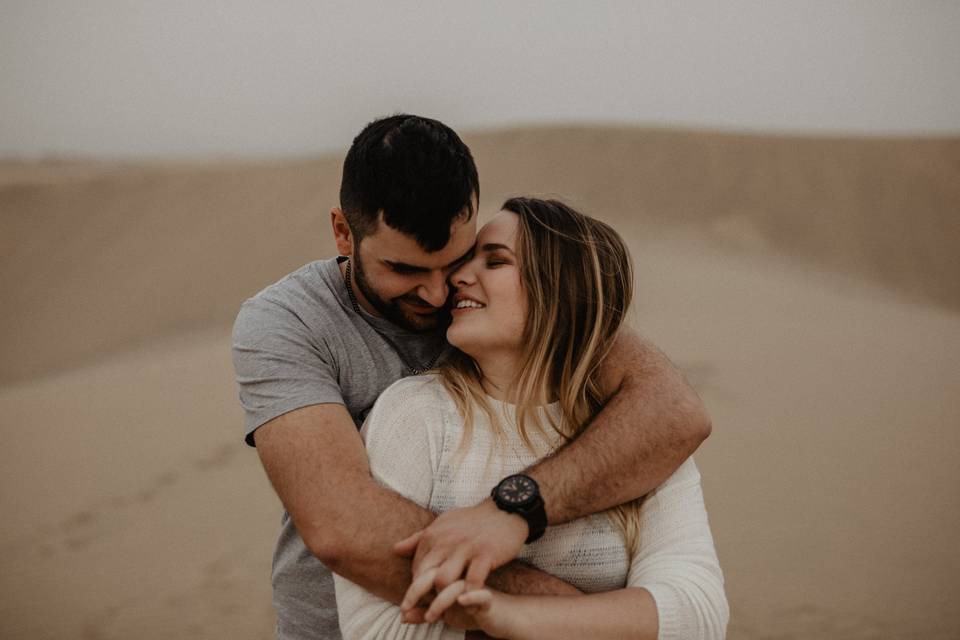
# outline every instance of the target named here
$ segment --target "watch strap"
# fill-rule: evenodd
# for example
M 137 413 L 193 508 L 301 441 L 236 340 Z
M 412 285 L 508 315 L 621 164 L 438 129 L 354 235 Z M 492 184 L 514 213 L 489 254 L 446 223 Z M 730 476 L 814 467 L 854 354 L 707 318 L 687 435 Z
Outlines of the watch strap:
M 529 534 L 524 544 L 528 544 L 534 542 L 544 535 L 547 524 L 547 517 L 545 511 L 545 506 L 542 497 L 538 496 L 536 502 L 527 509 L 521 514 L 527 522 L 528 526 Z
M 545 510 L 545 504 L 539 492 L 539 488 L 534 480 L 527 476 L 536 488 L 537 493 L 533 501 L 523 506 L 512 505 L 501 500 L 498 493 L 500 482 L 491 491 L 491 496 L 495 505 L 505 512 L 518 515 L 526 521 L 528 526 L 528 535 L 525 541 L 525 545 L 535 541 L 544 534 L 547 524 L 547 518 Z

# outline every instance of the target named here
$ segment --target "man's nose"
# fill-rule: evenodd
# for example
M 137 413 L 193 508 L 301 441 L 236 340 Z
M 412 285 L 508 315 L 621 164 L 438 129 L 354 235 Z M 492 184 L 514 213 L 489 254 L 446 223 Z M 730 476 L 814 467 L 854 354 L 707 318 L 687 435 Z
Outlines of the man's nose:
M 448 288 L 445 276 L 442 272 L 431 273 L 428 280 L 421 285 L 417 293 L 424 301 L 435 307 L 442 307 L 446 302 L 448 294 Z

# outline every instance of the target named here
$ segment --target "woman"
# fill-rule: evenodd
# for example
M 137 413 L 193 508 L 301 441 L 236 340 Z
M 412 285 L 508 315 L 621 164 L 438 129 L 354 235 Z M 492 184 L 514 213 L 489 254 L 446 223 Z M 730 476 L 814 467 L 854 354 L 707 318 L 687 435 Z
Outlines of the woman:
M 623 240 L 609 227 L 558 202 L 514 198 L 479 232 L 475 256 L 450 277 L 456 291 L 448 341 L 460 350 L 433 374 L 403 379 L 382 393 L 362 429 L 373 474 L 385 485 L 436 513 L 483 501 L 500 478 L 522 471 L 575 436 L 602 404 L 598 366 L 611 347 L 629 306 L 633 286 L 631 262 Z M 495 637 L 722 638 L 729 613 L 694 462 L 688 459 L 671 478 L 642 501 L 548 529 L 541 539 L 525 546 L 520 558 L 575 585 L 587 596 L 512 596 L 484 589 L 462 593 L 458 599 L 485 632 Z M 465 632 L 441 624 L 403 625 L 399 608 L 336 576 L 337 601 L 344 638 L 462 638 Z

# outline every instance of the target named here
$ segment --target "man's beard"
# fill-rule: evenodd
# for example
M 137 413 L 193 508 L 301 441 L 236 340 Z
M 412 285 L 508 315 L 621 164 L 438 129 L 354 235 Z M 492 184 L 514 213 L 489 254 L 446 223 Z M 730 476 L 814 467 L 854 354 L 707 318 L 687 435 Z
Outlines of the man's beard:
M 362 263 L 359 259 L 359 248 L 355 246 L 352 258 L 353 264 L 353 270 L 357 287 L 366 299 L 382 316 L 403 329 L 416 333 L 438 333 L 446 330 L 450 323 L 451 317 L 448 309 L 444 307 L 429 315 L 422 315 L 405 311 L 400 305 L 400 299 L 405 298 L 416 301 L 423 302 L 420 298 L 413 296 L 402 296 L 390 300 L 386 300 L 377 294 L 366 278 Z

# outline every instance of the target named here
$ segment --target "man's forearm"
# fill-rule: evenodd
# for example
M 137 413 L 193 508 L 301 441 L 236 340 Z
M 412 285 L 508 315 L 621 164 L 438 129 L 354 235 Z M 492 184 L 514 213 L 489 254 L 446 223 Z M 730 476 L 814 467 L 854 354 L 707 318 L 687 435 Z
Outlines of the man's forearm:
M 349 538 L 342 541 L 336 553 L 322 559 L 333 571 L 388 601 L 399 604 L 412 579 L 411 560 L 393 553 L 393 546 L 396 542 L 425 527 L 435 518 L 434 514 L 411 501 L 377 484 L 370 478 L 371 485 L 364 493 L 365 509 L 357 511 L 355 522 L 350 526 L 342 522 L 337 525 L 343 530 L 352 532 Z
M 352 420 L 342 405 L 323 404 L 309 406 L 283 415 L 260 427 L 256 436 L 257 450 L 269 478 L 309 551 L 334 571 L 383 598 L 398 603 L 411 581 L 410 561 L 393 553 L 393 544 L 426 526 L 436 517 L 432 513 L 376 482 L 369 471 L 367 452 Z
M 411 561 L 392 552 L 393 543 L 424 527 L 435 518 L 434 514 L 414 503 L 376 484 L 364 502 L 377 510 L 367 513 L 390 513 L 390 523 L 381 522 L 381 526 L 370 526 L 369 521 L 357 523 L 356 535 L 342 544 L 340 553 L 324 559 L 332 570 L 388 601 L 399 604 L 411 581 Z M 502 592 L 519 595 L 574 595 L 582 593 L 570 584 L 552 575 L 520 561 L 514 561 L 491 573 L 486 583 Z
M 335 558 L 328 558 L 328 564 L 332 570 L 388 601 L 399 604 L 411 581 L 411 564 L 410 559 L 399 557 L 392 552 L 392 543 L 397 540 L 386 540 L 382 533 L 383 529 L 367 525 L 357 530 L 362 532 L 349 544 L 345 544 L 341 553 Z M 519 595 L 575 595 L 581 593 L 577 588 L 552 575 L 520 561 L 513 561 L 491 573 L 487 581 L 490 586 L 502 592 Z M 410 533 L 430 523 L 435 515 L 398 495 L 378 487 L 385 494 L 375 499 L 385 508 L 389 508 L 393 522 L 409 522 Z M 413 522 L 423 522 L 423 525 L 412 525 Z M 389 529 L 398 530 L 392 524 Z
M 582 593 L 576 588 L 563 580 L 520 561 L 514 561 L 492 572 L 487 580 L 487 585 L 499 591 L 516 595 L 578 595 Z
M 616 357 L 611 356 L 612 377 L 616 380 L 615 389 L 604 408 L 578 438 L 527 471 L 539 483 L 546 504 L 549 522 L 553 525 L 602 511 L 645 495 L 664 482 L 693 452 L 710 433 L 710 420 L 699 398 L 680 373 L 656 348 L 633 334 L 627 334 L 617 345 Z

